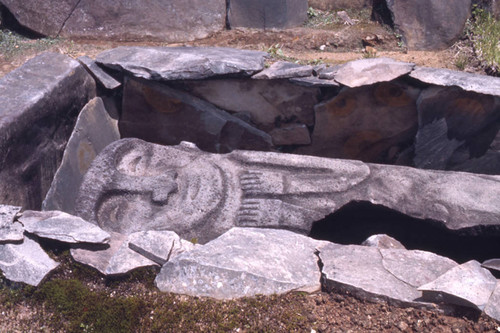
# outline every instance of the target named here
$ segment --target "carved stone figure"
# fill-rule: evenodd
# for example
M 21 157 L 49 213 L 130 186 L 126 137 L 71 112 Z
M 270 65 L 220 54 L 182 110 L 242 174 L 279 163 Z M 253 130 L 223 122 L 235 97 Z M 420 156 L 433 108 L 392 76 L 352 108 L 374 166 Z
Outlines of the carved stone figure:
M 237 151 L 227 154 L 215 154 L 203 152 L 189 142 L 176 146 L 161 146 L 134 139 L 122 139 L 110 145 L 100 153 L 85 176 L 76 203 L 76 212 L 83 218 L 100 226 L 106 230 L 125 234 L 149 230 L 173 230 L 185 239 L 196 238 L 202 243 L 215 238 L 234 226 L 249 227 L 279 228 L 308 233 L 314 223 L 352 201 L 366 201 L 384 206 L 415 217 L 438 221 L 450 229 L 469 229 L 484 226 L 500 233 L 500 177 L 462 173 L 420 170 L 404 167 L 367 164 L 361 162 L 265 152 Z

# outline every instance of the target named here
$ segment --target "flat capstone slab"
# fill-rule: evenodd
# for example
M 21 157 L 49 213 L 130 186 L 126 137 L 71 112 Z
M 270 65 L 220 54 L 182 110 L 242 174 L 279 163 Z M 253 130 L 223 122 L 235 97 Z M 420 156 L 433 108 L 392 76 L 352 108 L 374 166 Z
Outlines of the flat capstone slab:
M 320 273 L 314 248 L 322 243 L 307 237 L 283 230 L 248 228 L 233 228 L 218 238 L 191 251 L 183 253 L 166 263 L 162 268 L 155 281 L 157 287 L 162 291 L 198 296 L 205 296 L 221 299 L 228 299 L 261 294 L 265 295 L 288 292 L 294 290 L 301 290 L 311 292 L 320 290 Z
M 425 83 L 434 85 L 445 86 L 458 86 L 464 90 L 492 96 L 500 96 L 500 78 L 496 78 L 494 77 L 444 69 L 416 66 L 414 70 L 410 74 L 411 77 Z
M 257 51 L 241 50 L 230 48 L 208 47 L 119 47 L 105 51 L 97 56 L 96 62 L 112 69 L 124 71 L 136 77 L 152 80 L 188 80 L 203 79 L 215 76 L 234 74 L 238 74 L 242 76 L 249 76 L 264 69 L 264 63 L 268 53 Z

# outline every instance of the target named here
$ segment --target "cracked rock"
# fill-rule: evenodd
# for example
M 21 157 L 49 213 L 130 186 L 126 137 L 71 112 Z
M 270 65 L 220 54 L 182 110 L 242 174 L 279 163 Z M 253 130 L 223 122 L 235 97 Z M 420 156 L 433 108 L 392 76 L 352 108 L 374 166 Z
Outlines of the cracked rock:
M 93 243 L 104 244 L 110 241 L 110 235 L 97 226 L 86 221 L 79 217 L 58 211 L 47 211 L 43 212 L 33 211 L 25 211 L 22 216 L 18 219 L 24 226 L 25 231 L 43 238 L 47 238 L 56 240 L 67 243 Z
M 158 231 L 150 230 L 148 231 L 138 232 L 129 235 L 129 247 L 147 258 L 161 265 L 165 264 L 168 261 L 181 253 L 194 249 L 196 245 L 191 242 L 181 239 L 174 231 Z
M 354 245 L 340 245 L 331 243 L 320 248 L 319 257 L 323 264 L 324 287 L 328 290 L 338 289 L 352 292 L 364 298 L 376 301 L 383 300 L 397 304 L 417 306 L 430 306 L 420 301 L 422 294 L 417 288 L 422 281 L 432 281 L 451 268 L 457 265 L 453 260 L 428 252 L 416 250 L 386 249 Z
M 59 265 L 47 255 L 37 242 L 27 235 L 21 244 L 0 244 L 0 269 L 8 280 L 16 282 L 22 282 L 36 287 L 43 279 L 43 278 Z
M 191 251 L 183 253 L 166 263 L 154 282 L 161 291 L 178 293 L 196 296 L 206 296 L 222 299 L 234 298 L 262 294 L 266 295 L 284 293 L 292 290 L 315 291 L 320 289 L 320 274 L 315 253 L 315 248 L 323 243 L 289 231 L 281 230 L 244 228 L 233 228 L 218 238 Z

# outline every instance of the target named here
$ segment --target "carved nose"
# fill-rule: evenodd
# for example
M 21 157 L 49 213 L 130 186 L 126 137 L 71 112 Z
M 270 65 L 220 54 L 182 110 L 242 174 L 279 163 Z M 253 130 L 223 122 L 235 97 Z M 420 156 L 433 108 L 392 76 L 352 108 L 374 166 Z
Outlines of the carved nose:
M 178 187 L 176 179 L 178 174 L 174 171 L 157 176 L 151 177 L 150 182 L 152 186 L 152 201 L 159 204 L 163 204 L 167 203 L 169 195 L 178 191 Z

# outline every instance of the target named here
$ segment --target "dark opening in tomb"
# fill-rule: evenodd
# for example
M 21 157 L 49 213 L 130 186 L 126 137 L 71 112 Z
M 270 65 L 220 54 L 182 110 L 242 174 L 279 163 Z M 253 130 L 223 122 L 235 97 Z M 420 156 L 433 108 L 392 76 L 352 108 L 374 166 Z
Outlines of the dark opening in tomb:
M 483 230 L 474 235 L 449 231 L 434 221 L 413 218 L 393 210 L 366 202 L 352 202 L 322 220 L 315 222 L 311 231 L 310 236 L 317 239 L 330 241 L 341 244 L 360 244 L 370 236 L 376 234 L 386 234 L 398 240 L 408 249 L 415 249 L 429 251 L 452 259 L 460 263 L 474 259 L 481 262 L 488 259 L 498 257 L 500 250 L 500 243 L 498 239 L 498 233 L 494 233 Z
M 385 0 L 373 0 L 372 13 L 372 20 L 374 20 L 382 24 L 385 24 L 394 29 L 394 24 L 391 12 L 388 8 Z

